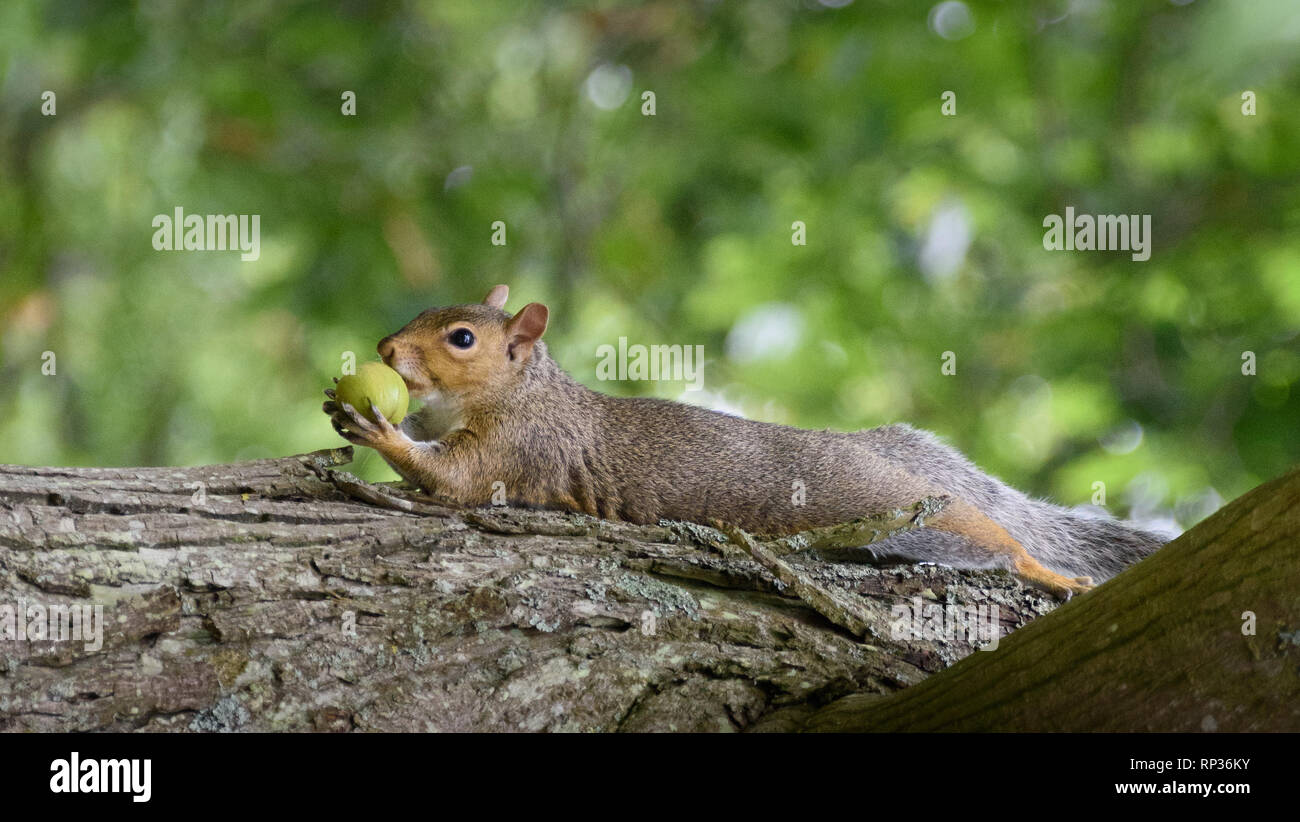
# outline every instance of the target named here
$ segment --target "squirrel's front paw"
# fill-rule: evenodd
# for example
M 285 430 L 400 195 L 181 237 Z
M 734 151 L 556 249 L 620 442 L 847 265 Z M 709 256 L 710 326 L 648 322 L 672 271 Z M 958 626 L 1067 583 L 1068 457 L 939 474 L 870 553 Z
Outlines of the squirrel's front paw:
M 405 433 L 391 424 L 372 403 L 369 409 L 374 421 L 363 415 L 349 404 L 338 402 L 332 389 L 326 389 L 325 394 L 329 399 L 322 405 L 322 410 L 330 416 L 331 422 L 337 433 L 349 442 L 373 448 L 382 452 L 396 449 L 407 443 L 409 439 Z

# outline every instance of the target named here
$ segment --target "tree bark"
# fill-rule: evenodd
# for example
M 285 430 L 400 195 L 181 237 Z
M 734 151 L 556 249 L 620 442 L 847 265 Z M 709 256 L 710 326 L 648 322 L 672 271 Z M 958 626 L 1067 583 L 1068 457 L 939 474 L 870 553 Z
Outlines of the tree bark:
M 1052 610 L 1057 603 L 1001 571 L 963 572 L 933 566 L 868 564 L 848 550 L 770 542 L 748 552 L 711 528 L 683 523 L 638 526 L 558 512 L 497 508 L 457 510 L 384 486 L 368 485 L 332 467 L 351 460 L 351 448 L 289 458 L 193 468 L 43 468 L 0 465 L 0 729 L 45 731 L 526 730 L 786 730 L 798 727 L 818 708 L 852 693 L 886 694 L 917 683 L 974 651 L 976 642 L 960 639 L 890 638 L 890 606 L 902 602 L 997 604 L 1004 633 Z M 102 643 L 41 638 L 33 616 L 60 605 L 102 605 Z
M 1064 607 L 1003 572 L 863 562 L 861 553 L 833 546 L 917 524 L 943 502 L 932 501 L 812 538 L 766 542 L 693 524 L 630 525 L 559 512 L 504 508 L 456 509 L 334 470 L 352 457 L 345 447 L 292 458 L 193 468 L 40 468 L 0 465 L 0 730 L 226 731 L 247 730 L 562 730 L 1299 729 L 1296 675 L 1300 654 L 1296 529 L 1300 522 L 1300 471 L 1251 492 L 1138 566 Z M 991 604 L 1005 633 L 1033 621 L 986 654 L 960 635 L 898 633 L 898 606 L 929 611 Z M 40 639 L 32 614 L 84 603 L 103 607 L 102 642 Z M 1257 615 L 1256 635 L 1242 635 L 1244 611 Z
M 882 699 L 866 694 L 849 696 L 817 712 L 804 728 L 827 731 L 1300 731 L 1300 500 L 1300 469 L 1245 494 L 1146 560 L 1102 586 L 1010 636 L 995 653 L 977 654 L 916 686 Z

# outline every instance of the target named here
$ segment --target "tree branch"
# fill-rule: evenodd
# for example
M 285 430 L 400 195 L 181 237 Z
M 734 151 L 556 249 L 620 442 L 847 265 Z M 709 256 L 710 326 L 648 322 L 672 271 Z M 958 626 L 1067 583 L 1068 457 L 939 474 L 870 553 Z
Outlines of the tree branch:
M 1101 587 L 1011 635 L 995 653 L 978 653 L 919 685 L 884 699 L 868 694 L 849 696 L 813 714 L 808 731 L 1300 731 L 1300 478 L 1298 469 L 1237 499 L 1169 545 Z
M 191 468 L 52 468 L 0 466 L 0 637 L 37 607 L 96 605 L 103 607 L 103 642 L 0 639 L 0 730 L 777 730 L 795 727 L 819 707 L 855 692 L 886 694 L 920 681 L 975 650 L 970 641 L 890 637 L 891 606 L 916 601 L 957 605 L 998 602 L 1005 632 L 1050 611 L 1057 603 L 1000 571 L 960 572 L 938 566 L 848 563 L 815 540 L 763 543 L 764 551 L 782 552 L 778 567 L 741 553 L 713 528 L 689 523 L 631 525 L 567 513 L 506 508 L 456 509 L 395 487 L 367 484 L 334 468 L 352 456 L 342 447 L 297 457 Z M 818 592 L 843 605 L 842 615 L 820 603 Z

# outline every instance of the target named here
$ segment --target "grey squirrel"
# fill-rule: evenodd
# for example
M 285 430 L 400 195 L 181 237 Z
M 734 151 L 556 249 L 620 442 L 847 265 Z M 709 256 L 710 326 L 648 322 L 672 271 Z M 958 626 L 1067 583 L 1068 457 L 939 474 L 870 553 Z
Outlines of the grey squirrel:
M 899 424 L 853 433 L 807 430 L 756 421 L 660 399 L 610 397 L 577 383 L 553 361 L 541 339 L 550 316 L 546 306 L 532 302 L 512 316 L 503 310 L 509 289 L 499 284 L 481 303 L 430 309 L 378 344 L 378 353 L 425 405 L 395 428 L 373 407 L 374 423 L 327 392 L 324 410 L 345 440 L 374 448 L 407 481 L 467 506 L 488 504 L 500 482 L 512 504 L 564 509 L 639 523 L 673 520 L 725 522 L 761 535 L 788 534 L 908 506 L 927 496 L 949 496 L 949 503 L 922 528 L 906 531 L 870 547 L 874 553 L 967 568 L 1003 567 L 1061 597 L 1083 592 L 1161 547 L 1165 538 L 1106 517 L 1086 515 L 1028 497 L 983 472 L 932 434 Z M 791 492 L 794 481 L 803 482 L 802 505 Z

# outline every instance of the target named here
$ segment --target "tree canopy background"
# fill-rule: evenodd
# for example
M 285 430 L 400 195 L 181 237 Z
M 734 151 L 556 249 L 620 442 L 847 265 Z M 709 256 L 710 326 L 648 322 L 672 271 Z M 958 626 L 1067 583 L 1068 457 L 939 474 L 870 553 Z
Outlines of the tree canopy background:
M 196 464 L 280 455 L 341 443 L 318 407 L 347 350 L 370 359 L 376 342 L 428 306 L 479 300 L 493 283 L 511 284 L 511 310 L 535 300 L 551 305 L 551 353 L 581 381 L 612 394 L 650 393 L 800 426 L 857 429 L 900 420 L 941 433 L 983 467 L 1025 490 L 1068 504 L 1088 503 L 1103 482 L 1110 510 L 1187 525 L 1297 461 L 1300 438 L 1300 19 L 1291 0 L 1244 2 L 906 2 L 395 3 L 19 2 L 0 5 L 0 462 L 73 465 Z M 632 343 L 704 345 L 704 391 L 669 382 L 597 382 L 597 349 L 625 337 Z M 152 218 L 181 206 L 190 214 L 260 214 L 262 254 L 154 251 Z M 1152 214 L 1152 254 L 1045 251 L 1043 219 L 1070 206 L 1082 214 Z M 373 452 L 359 448 L 364 477 L 393 476 Z M 490 243 L 494 220 L 507 223 L 507 245 Z M 356 92 L 356 116 L 341 113 L 343 92 Z M 56 92 L 57 114 L 41 114 L 45 90 Z M 956 116 L 941 114 L 943 92 L 955 92 Z M 794 221 L 806 224 L 807 245 L 791 243 Z M 956 354 L 956 375 L 941 374 L 943 352 Z M 1244 91 L 1256 94 L 1257 115 L 1242 113 Z M 1243 375 L 1243 352 L 1255 353 L 1257 374 Z M 56 374 L 42 374 L 45 351 L 56 354 Z M 642 114 L 645 91 L 655 93 L 655 116 Z

